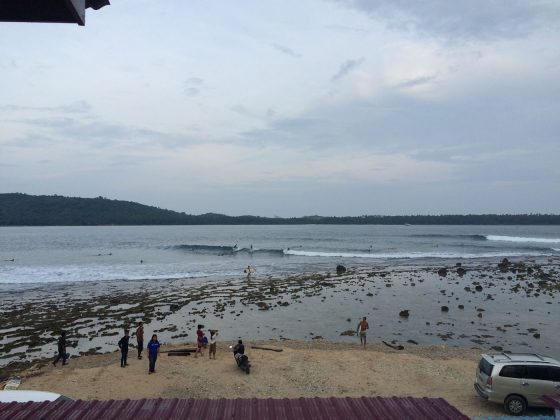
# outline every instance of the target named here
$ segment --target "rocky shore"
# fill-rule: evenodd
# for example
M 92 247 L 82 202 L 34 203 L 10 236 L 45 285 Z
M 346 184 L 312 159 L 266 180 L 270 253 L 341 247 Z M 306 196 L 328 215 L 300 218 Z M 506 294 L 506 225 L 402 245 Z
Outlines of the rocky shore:
M 481 349 L 537 351 L 559 357 L 560 339 L 556 333 L 556 320 L 560 318 L 560 283 L 558 258 L 545 261 L 526 260 L 520 261 L 452 262 L 436 267 L 384 267 L 349 269 L 344 273 L 310 273 L 280 277 L 244 277 L 222 280 L 198 280 L 188 279 L 94 282 L 76 284 L 54 284 L 16 291 L 0 291 L 2 325 L 0 331 L 0 365 L 3 376 L 34 366 L 43 366 L 54 356 L 57 332 L 64 328 L 73 347 L 69 349 L 72 357 L 113 352 L 119 335 L 126 326 L 133 330 L 138 320 L 144 321 L 147 334 L 156 333 L 164 343 L 171 345 L 191 340 L 197 323 L 222 330 L 222 339 L 246 338 L 282 340 L 292 338 L 319 342 L 324 339 L 355 343 L 354 333 L 358 319 L 366 315 L 370 321 L 370 340 L 409 348 L 418 345 L 446 345 Z

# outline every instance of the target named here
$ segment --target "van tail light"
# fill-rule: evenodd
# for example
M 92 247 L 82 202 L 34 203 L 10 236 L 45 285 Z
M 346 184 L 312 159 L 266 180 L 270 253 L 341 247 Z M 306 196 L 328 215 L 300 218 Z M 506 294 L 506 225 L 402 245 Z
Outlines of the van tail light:
M 492 388 L 492 377 L 490 376 L 489 375 L 486 381 L 486 385 L 488 388 Z

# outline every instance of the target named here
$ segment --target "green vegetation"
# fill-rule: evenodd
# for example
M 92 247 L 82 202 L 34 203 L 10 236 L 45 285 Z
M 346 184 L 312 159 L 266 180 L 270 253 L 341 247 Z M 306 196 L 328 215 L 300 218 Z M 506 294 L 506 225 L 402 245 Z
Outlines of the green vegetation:
M 254 216 L 239 216 L 235 217 L 212 213 L 193 215 L 162 209 L 133 202 L 106 199 L 102 197 L 92 198 L 80 198 L 57 196 L 36 196 L 18 193 L 0 194 L 0 226 L 114 225 L 229 225 L 302 224 L 364 224 L 397 225 L 407 224 L 420 225 L 560 225 L 560 215 L 535 214 L 505 215 L 488 214 L 484 215 L 432 215 L 386 216 L 334 217 L 308 216 L 294 218 L 274 218 Z

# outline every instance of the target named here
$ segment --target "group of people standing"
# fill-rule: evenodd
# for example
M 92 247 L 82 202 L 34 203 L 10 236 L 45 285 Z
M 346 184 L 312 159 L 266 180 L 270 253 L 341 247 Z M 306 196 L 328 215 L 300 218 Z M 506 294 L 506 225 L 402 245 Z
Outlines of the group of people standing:
M 155 333 L 153 334 L 151 339 L 146 346 L 146 350 L 148 354 L 149 364 L 149 373 L 155 373 L 155 366 L 159 352 L 160 344 Z M 127 359 L 128 359 L 129 341 L 129 330 L 125 328 L 124 335 L 118 343 L 121 353 L 121 357 L 120 366 L 123 368 L 128 366 Z M 139 322 L 138 326 L 136 330 L 137 350 L 138 354 L 137 359 L 142 360 L 142 352 L 144 348 L 144 329 L 143 322 Z
M 210 339 L 207 338 L 203 329 L 204 325 L 199 324 L 197 327 L 197 333 L 196 331 L 197 339 L 197 348 L 195 354 L 195 359 L 199 354 L 203 357 L 203 350 L 209 345 L 209 359 L 216 359 L 216 354 L 217 340 L 218 330 L 209 330 L 210 334 Z

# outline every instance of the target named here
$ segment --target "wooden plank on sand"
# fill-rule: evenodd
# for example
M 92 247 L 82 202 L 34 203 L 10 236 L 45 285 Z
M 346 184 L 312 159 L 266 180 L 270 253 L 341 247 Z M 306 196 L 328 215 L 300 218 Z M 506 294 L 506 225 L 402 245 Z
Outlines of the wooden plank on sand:
M 282 352 L 283 350 L 284 349 L 280 348 L 265 346 L 251 346 L 252 349 L 256 349 L 267 350 L 277 352 Z

